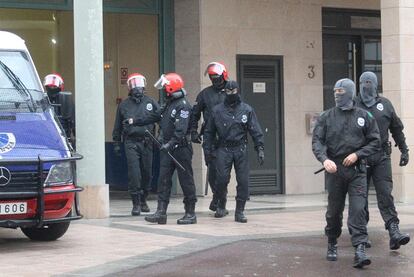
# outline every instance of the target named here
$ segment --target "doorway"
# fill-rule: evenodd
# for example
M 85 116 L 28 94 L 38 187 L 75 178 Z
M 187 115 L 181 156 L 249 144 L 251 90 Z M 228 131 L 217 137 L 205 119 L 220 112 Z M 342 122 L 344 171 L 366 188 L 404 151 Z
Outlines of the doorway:
M 365 71 L 372 71 L 377 74 L 379 85 L 379 92 L 382 92 L 382 67 L 381 44 L 381 20 L 379 11 L 354 10 L 323 8 L 322 13 L 323 37 L 323 73 L 324 111 L 336 105 L 335 104 L 333 94 L 333 88 L 336 81 L 343 78 L 348 78 L 354 81 L 358 91 L 359 76 Z
M 237 68 L 238 76 L 242 97 L 245 102 L 252 106 L 255 111 L 258 118 L 264 134 L 266 159 L 263 166 L 259 166 L 257 161 L 253 143 L 249 142 L 250 184 L 249 190 L 251 194 L 278 193 L 283 193 L 283 178 L 282 172 L 283 165 L 282 128 L 283 116 L 282 109 L 283 105 L 282 76 L 282 57 L 278 56 L 244 55 L 237 55 Z

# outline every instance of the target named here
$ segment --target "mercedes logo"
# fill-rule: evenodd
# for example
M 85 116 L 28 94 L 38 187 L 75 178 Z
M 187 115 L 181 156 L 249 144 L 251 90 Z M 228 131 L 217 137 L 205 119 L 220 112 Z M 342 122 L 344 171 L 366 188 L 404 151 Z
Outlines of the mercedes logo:
M 11 175 L 10 171 L 6 168 L 4 167 L 0 167 L 0 186 L 5 186 L 9 183 L 11 179 Z

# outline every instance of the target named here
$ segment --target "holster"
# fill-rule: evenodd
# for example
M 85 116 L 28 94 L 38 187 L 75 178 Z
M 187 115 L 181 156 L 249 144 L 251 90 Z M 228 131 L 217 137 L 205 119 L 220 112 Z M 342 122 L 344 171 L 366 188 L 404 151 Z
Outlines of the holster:
M 356 164 L 355 166 L 358 172 L 362 173 L 366 172 L 367 168 L 367 163 L 366 159 L 359 159 Z
M 390 141 L 387 141 L 387 142 L 382 145 L 384 146 L 382 146 L 385 153 L 385 154 L 389 156 L 390 154 L 391 156 L 392 150 L 392 145 Z

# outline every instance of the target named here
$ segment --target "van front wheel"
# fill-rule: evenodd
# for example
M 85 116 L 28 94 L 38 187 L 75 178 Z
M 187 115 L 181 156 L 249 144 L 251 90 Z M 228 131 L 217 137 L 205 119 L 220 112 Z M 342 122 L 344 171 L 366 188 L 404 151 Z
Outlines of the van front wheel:
M 56 240 L 64 235 L 68 229 L 70 222 L 64 222 L 60 223 L 56 223 L 41 227 L 41 228 L 34 227 L 26 228 L 21 228 L 22 232 L 29 238 L 32 240 L 39 241 L 52 241 Z

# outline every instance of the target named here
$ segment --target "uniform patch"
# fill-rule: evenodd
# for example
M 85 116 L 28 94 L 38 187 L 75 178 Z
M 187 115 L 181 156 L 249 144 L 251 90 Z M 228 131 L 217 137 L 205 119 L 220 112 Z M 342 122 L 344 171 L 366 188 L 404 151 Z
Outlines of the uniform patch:
M 379 111 L 383 111 L 384 109 L 384 107 L 382 103 L 378 103 L 377 106 L 376 106 Z
M 181 118 L 188 118 L 189 116 L 189 111 L 187 111 L 181 110 L 180 115 Z
M 365 119 L 361 117 L 359 117 L 357 121 L 358 125 L 362 127 L 365 125 Z
M 242 115 L 242 120 L 241 118 L 242 123 L 246 123 L 247 121 L 247 115 Z
M 153 109 L 153 105 L 150 103 L 148 103 L 146 107 L 146 108 L 148 111 L 152 111 Z
M 0 154 L 6 153 L 10 151 L 15 147 L 16 143 L 16 139 L 13 133 L 0 133 Z
M 171 117 L 175 117 L 176 113 L 176 109 L 173 109 L 171 113 Z

